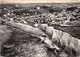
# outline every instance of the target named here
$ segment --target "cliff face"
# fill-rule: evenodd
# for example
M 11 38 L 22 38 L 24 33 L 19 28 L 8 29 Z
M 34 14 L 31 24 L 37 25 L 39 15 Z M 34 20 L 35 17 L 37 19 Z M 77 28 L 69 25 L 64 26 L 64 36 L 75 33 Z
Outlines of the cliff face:
M 13 56 L 14 57 L 18 56 L 17 57 L 23 56 L 21 57 L 40 57 L 38 56 L 43 57 L 54 57 L 52 56 L 57 57 L 73 57 L 77 56 L 77 55 L 79 51 L 80 50 L 78 50 L 80 45 L 79 44 L 79 43 L 80 42 L 78 38 L 77 41 L 79 42 L 76 42 L 74 37 L 73 37 L 69 34 L 60 30 L 56 30 L 55 33 L 54 32 L 52 39 L 53 43 L 57 45 L 61 50 L 60 53 L 57 53 L 53 50 L 45 46 L 44 42 L 40 42 L 41 40 L 40 39 L 29 34 L 19 30 L 13 29 L 11 33 L 10 39 L 9 37 L 7 41 L 6 41 L 2 44 L 1 55 L 8 57 L 6 56 L 11 57 Z M 61 33 L 63 33 L 62 37 L 60 37 Z M 54 34 L 55 34 L 56 34 L 57 38 L 55 36 L 54 38 Z M 48 29 L 47 32 L 48 34 Z M 49 30 L 49 27 L 48 28 Z M 50 31 L 49 32 L 50 34 Z
M 78 26 L 55 26 L 55 29 L 61 30 L 61 31 L 69 33 L 70 35 L 76 38 L 80 39 L 80 29 L 79 31 L 80 27 Z
M 55 29 L 52 27 L 45 24 L 44 25 L 40 24 L 42 25 L 39 25 L 40 29 L 44 30 L 45 33 L 49 35 L 49 33 L 52 37 L 51 38 L 52 42 L 58 46 L 61 50 L 61 51 L 65 51 L 66 54 L 67 52 L 67 54 L 72 56 L 72 55 L 76 56 L 80 55 L 80 47 L 79 49 L 80 45 L 79 32 L 79 30 L 75 30 L 80 28 L 78 27 L 58 27 Z M 78 33 L 78 34 L 77 35 L 77 33 Z M 76 39 L 76 37 L 77 37 L 77 38 Z

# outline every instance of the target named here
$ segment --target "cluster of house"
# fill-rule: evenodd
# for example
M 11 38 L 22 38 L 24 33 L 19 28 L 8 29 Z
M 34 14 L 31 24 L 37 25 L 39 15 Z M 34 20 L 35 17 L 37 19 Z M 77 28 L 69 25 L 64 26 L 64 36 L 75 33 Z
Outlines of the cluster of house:
M 29 8 L 23 8 L 18 5 L 13 6 L 15 7 L 6 7 L 8 8 L 4 7 L 1 12 L 1 17 L 4 19 L 8 19 L 10 21 L 14 21 L 18 22 L 27 23 L 28 22 L 33 24 L 34 23 L 39 23 L 37 24 L 42 23 L 46 23 L 57 24 L 61 24 L 73 21 L 74 20 L 80 20 L 80 8 L 76 7 L 77 6 L 73 7 L 74 6 L 69 7 L 65 7 L 61 8 L 57 7 L 41 6 L 37 6 Z

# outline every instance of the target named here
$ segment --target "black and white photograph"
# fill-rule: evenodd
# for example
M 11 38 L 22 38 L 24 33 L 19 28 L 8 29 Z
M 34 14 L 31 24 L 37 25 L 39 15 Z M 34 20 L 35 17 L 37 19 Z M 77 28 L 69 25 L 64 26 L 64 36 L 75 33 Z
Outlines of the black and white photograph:
M 6 3 L 4 4 L 0 4 L 0 57 L 80 57 L 80 3 Z

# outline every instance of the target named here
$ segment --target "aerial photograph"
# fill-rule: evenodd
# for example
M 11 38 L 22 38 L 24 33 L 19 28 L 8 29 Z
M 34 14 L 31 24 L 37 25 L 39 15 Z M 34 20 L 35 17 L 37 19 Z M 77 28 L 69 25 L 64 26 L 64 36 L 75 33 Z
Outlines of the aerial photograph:
M 6 3 L 4 4 L 0 4 L 0 57 L 80 57 L 80 3 L 21 3 L 23 4 L 19 3 Z

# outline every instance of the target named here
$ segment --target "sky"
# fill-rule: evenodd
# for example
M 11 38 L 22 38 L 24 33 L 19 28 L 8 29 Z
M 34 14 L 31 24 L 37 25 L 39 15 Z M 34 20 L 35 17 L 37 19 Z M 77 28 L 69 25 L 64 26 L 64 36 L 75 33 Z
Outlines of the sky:
M 80 0 L 0 0 L 0 4 L 9 3 L 71 3 L 74 2 L 72 3 L 79 2 L 80 2 Z

